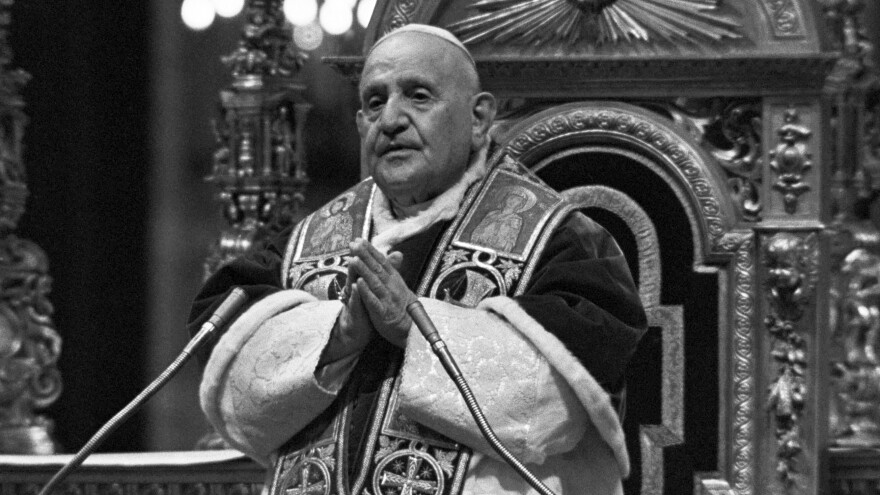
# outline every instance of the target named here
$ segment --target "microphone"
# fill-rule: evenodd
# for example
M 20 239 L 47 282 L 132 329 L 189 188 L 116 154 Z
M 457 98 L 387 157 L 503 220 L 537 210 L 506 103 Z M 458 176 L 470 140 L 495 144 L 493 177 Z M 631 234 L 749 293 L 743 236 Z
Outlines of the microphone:
M 240 287 L 235 287 L 214 312 L 171 364 L 134 399 L 107 422 L 79 451 L 75 456 L 56 473 L 42 489 L 38 495 L 47 495 L 76 468 L 115 430 L 174 376 L 192 356 L 194 352 L 212 337 L 218 328 L 222 328 L 232 317 L 236 315 L 247 300 L 247 294 Z
M 417 300 L 407 305 L 407 311 L 450 377 L 454 381 L 478 427 L 490 446 L 526 481 L 537 491 L 542 495 L 556 495 L 532 473 L 526 467 L 514 454 L 509 451 L 497 437 L 485 417 L 470 388 L 432 321 L 421 303 Z

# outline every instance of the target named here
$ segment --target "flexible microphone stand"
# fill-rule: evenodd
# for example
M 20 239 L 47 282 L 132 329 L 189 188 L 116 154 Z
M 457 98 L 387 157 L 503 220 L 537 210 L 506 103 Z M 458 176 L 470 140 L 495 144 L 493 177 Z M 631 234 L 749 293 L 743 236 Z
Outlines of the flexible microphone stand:
M 114 416 L 97 432 L 63 468 L 56 473 L 42 489 L 38 495 L 47 495 L 74 470 L 115 430 L 175 375 L 192 356 L 194 352 L 212 337 L 217 329 L 223 327 L 229 319 L 237 313 L 247 300 L 247 296 L 244 290 L 236 286 L 212 315 L 202 326 L 199 332 L 191 339 L 183 350 L 167 368 L 134 399 Z
M 470 388 L 433 323 L 421 303 L 417 300 L 407 305 L 407 311 L 420 331 L 428 342 L 448 374 L 452 378 L 464 399 L 468 408 L 480 430 L 492 448 L 524 479 L 536 490 L 542 495 L 556 495 L 522 464 L 523 463 L 502 444 L 488 423 Z

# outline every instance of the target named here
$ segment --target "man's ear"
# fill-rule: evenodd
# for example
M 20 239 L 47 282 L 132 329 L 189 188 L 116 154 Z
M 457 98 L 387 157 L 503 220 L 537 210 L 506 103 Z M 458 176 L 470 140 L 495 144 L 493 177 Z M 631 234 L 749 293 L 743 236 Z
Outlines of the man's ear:
M 359 135 L 362 141 L 364 140 L 367 133 L 368 127 L 365 117 L 362 110 L 358 110 L 356 114 L 356 122 L 358 130 Z
M 472 148 L 475 150 L 482 148 L 488 140 L 488 133 L 494 121 L 496 110 L 496 101 L 493 95 L 487 92 L 480 92 L 472 98 L 473 115 L 472 140 Z

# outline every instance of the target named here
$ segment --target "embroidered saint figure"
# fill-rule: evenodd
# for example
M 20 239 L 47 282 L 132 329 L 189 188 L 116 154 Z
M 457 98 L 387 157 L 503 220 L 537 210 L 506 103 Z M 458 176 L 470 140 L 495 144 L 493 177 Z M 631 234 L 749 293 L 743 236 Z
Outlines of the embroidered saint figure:
M 523 218 L 521 214 L 534 206 L 537 199 L 533 192 L 521 186 L 515 186 L 506 189 L 501 208 L 492 210 L 486 214 L 471 234 L 471 243 L 486 246 L 502 252 L 511 252 L 517 244 L 517 240 L 523 226 Z
M 353 201 L 352 195 L 344 195 L 333 202 L 319 214 L 319 222 L 311 237 L 309 244 L 312 251 L 332 252 L 345 249 L 352 240 L 352 218 L 347 212 Z

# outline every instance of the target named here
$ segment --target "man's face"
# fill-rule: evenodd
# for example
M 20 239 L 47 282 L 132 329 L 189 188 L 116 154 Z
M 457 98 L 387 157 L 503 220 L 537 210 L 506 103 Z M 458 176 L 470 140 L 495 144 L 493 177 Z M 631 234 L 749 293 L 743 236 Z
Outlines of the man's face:
M 423 33 L 408 32 L 389 38 L 373 50 L 365 65 L 360 86 L 361 108 L 356 117 L 361 141 L 361 158 L 377 184 L 390 199 L 399 205 L 406 206 L 429 200 L 443 192 L 458 180 L 467 166 L 471 150 L 475 145 L 473 137 L 473 99 L 476 89 L 463 74 L 466 62 L 455 46 Z

